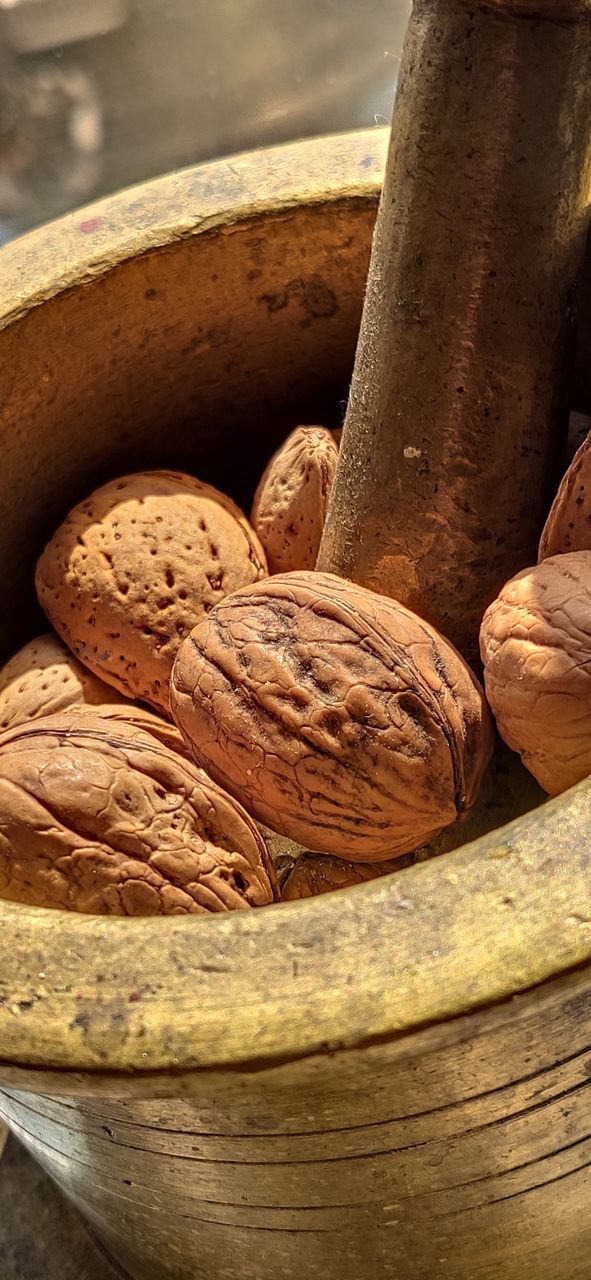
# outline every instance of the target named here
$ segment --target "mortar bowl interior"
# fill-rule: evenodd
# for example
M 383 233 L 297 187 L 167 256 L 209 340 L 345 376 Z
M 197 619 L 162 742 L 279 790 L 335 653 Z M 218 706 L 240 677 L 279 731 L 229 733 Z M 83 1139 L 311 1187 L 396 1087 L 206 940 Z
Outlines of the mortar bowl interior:
M 299 423 L 340 424 L 351 371 L 385 151 L 385 133 L 379 130 L 308 142 L 208 165 L 132 189 L 61 220 L 4 249 L 0 293 L 0 407 L 4 449 L 0 480 L 0 649 L 4 657 L 43 626 L 32 590 L 34 559 L 69 507 L 102 481 L 136 468 L 181 467 L 219 486 L 247 509 L 260 471 L 287 431 Z M 591 953 L 589 874 L 591 801 L 587 783 L 550 804 L 510 756 L 500 753 L 474 818 L 400 872 L 343 893 L 218 919 L 127 920 L 84 917 L 0 902 L 5 961 L 0 986 L 0 1077 L 6 1081 L 76 1088 L 79 1074 L 119 1080 L 125 1090 L 181 1089 L 199 1069 L 263 1063 L 407 1033 L 501 1000 L 586 964 Z

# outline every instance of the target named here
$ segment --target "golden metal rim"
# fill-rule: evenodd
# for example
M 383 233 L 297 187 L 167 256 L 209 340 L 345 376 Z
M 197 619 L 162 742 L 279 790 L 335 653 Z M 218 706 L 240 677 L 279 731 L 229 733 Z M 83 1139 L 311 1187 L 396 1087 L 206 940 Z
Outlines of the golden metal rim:
M 260 1065 L 406 1035 L 500 1001 L 588 963 L 591 957 L 591 785 L 584 783 L 570 793 L 473 844 L 393 876 L 336 895 L 215 919 L 124 920 L 70 915 L 1 902 L 0 1039 L 0 1078 L 25 1082 L 36 1069 L 110 1075 L 118 1073 L 185 1073 Z M 385 130 L 371 130 L 254 153 L 170 176 L 117 195 L 33 233 L 3 250 L 0 290 L 0 326 L 10 324 L 61 291 L 97 277 L 138 253 L 154 251 L 178 239 L 304 204 L 377 198 L 386 144 Z
M 383 177 L 389 130 L 379 127 L 307 140 L 252 152 L 182 170 L 123 190 L 47 224 L 3 246 L 0 276 L 0 331 L 66 289 L 80 286 L 112 270 L 129 259 L 220 227 L 303 205 L 328 203 L 357 198 L 377 200 Z

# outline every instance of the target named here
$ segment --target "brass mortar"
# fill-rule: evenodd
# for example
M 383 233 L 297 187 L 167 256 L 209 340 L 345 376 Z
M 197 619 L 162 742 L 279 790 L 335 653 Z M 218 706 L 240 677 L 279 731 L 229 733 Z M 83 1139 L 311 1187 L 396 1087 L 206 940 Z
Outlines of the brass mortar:
M 294 1280 L 319 1274 L 327 1280 L 587 1280 L 591 1214 L 591 789 L 586 785 L 458 851 L 344 893 L 220 919 L 128 920 L 82 917 L 0 902 L 0 1114 L 88 1218 L 114 1257 L 138 1280 Z M 4 450 L 0 479 L 0 590 L 4 604 L 0 640 L 6 654 L 37 625 L 31 585 L 35 556 L 66 508 L 96 482 L 137 465 L 182 465 L 246 498 L 262 464 L 290 424 L 337 419 L 350 376 L 385 150 L 385 133 L 373 131 L 244 156 L 157 180 L 80 211 L 3 249 L 0 279 L 0 396 Z

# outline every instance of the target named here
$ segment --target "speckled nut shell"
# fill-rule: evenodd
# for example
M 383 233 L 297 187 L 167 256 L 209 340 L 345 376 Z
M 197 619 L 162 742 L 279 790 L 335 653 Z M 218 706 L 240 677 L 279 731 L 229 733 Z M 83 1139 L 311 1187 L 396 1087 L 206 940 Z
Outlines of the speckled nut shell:
M 547 793 L 555 796 L 591 774 L 591 552 L 580 551 L 549 558 L 511 579 L 483 617 L 480 640 L 486 690 L 500 733 L 508 746 L 521 754 L 521 759 Z
M 329 855 L 304 854 L 295 863 L 289 873 L 283 881 L 281 893 L 281 901 L 290 901 L 303 899 L 354 886 L 377 878 L 394 870 L 392 863 L 361 863 L 353 864 Z
M 423 844 L 472 806 L 491 753 L 493 733 L 481 688 L 461 657 L 435 630 L 400 605 L 332 575 L 301 572 L 274 577 L 227 597 L 181 647 L 173 670 L 170 704 L 176 721 L 200 764 L 238 798 L 258 819 L 315 852 L 346 853 L 351 862 L 395 857 Z
M 39 636 L 19 650 L 0 671 L 0 731 L 42 716 L 46 716 L 82 704 L 96 705 L 118 702 L 118 695 L 112 688 L 83 667 L 55 635 L 48 633 Z
M 119 697 L 115 690 L 85 669 L 55 635 L 48 633 L 31 641 L 15 654 L 0 672 L 0 731 L 73 708 L 81 715 L 85 712 L 94 717 L 99 713 L 102 720 L 121 721 L 151 733 L 164 745 L 190 759 L 190 753 L 178 729 L 167 720 L 137 703 Z
M 338 448 L 332 432 L 321 427 L 301 426 L 293 431 L 268 464 L 256 493 L 250 519 L 265 551 L 270 573 L 275 574 L 302 569 L 313 569 L 316 563 L 331 489 L 338 459 Z
M 245 811 L 195 768 L 142 729 L 71 711 L 10 730 L 0 737 L 0 897 L 31 904 L 98 914 L 129 916 L 217 912 L 268 904 L 275 896 L 275 877 L 262 838 Z
M 74 508 L 48 544 L 38 564 L 36 582 L 40 603 L 62 639 L 88 668 L 128 697 L 144 700 L 168 712 L 168 685 L 173 659 L 181 640 L 227 592 L 257 580 L 266 572 L 265 556 L 247 520 L 231 501 L 216 490 L 182 473 L 158 471 L 134 474 L 109 483 Z
M 588 435 L 577 451 L 563 478 L 553 503 L 541 536 L 538 558 L 539 562 L 549 557 L 574 551 L 591 550 L 591 435 Z

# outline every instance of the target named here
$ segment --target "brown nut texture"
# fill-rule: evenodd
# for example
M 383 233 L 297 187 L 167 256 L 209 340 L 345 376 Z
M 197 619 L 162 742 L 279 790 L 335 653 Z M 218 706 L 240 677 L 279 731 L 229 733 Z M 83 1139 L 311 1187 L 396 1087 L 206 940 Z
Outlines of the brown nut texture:
M 281 901 L 292 901 L 316 896 L 368 882 L 393 871 L 392 863 L 361 863 L 353 864 L 329 855 L 303 854 L 295 863 L 283 883 L 281 893 Z
M 98 707 L 76 706 L 77 719 L 85 715 L 96 717 L 99 714 L 102 722 L 108 722 L 115 727 L 120 723 L 150 734 L 157 739 L 160 744 L 182 756 L 192 762 L 192 756 L 179 730 L 169 721 L 152 711 L 132 702 L 102 704 Z
M 181 647 L 173 671 L 170 696 L 173 715 L 199 763 L 262 822 L 315 852 L 339 854 L 354 862 L 396 857 L 423 844 L 472 806 L 492 751 L 493 730 L 480 686 L 462 658 L 434 629 L 397 603 L 330 574 L 300 572 L 273 577 L 224 599 Z
M 486 691 L 500 733 L 507 745 L 520 754 L 523 762 L 547 793 L 555 796 L 591 774 L 591 552 L 579 551 L 549 558 L 511 579 L 485 614 L 481 628 L 480 643 Z
M 315 568 L 331 489 L 338 459 L 338 448 L 332 432 L 322 427 L 301 426 L 295 429 L 270 461 L 257 489 L 251 515 L 251 522 L 264 548 L 271 575 L 296 570 Z
M 0 897 L 33 905 L 67 909 L 90 914 L 136 916 L 216 912 L 262 906 L 275 899 L 275 875 L 258 829 L 241 807 L 197 769 L 146 732 L 127 724 L 71 711 L 12 729 L 0 737 Z
M 87 712 L 92 716 L 99 714 L 102 720 L 121 721 L 152 733 L 162 744 L 191 760 L 191 755 L 178 729 L 167 720 L 137 703 L 119 697 L 115 690 L 82 666 L 55 634 L 47 633 L 26 644 L 0 671 L 0 732 L 27 722 L 73 708 L 80 714 Z
M 48 633 L 39 636 L 22 647 L 0 670 L 0 731 L 31 720 L 83 704 L 96 708 L 99 704 L 119 702 L 118 696 L 112 688 L 83 667 L 55 635 Z
M 583 550 L 591 550 L 591 434 L 589 434 L 578 449 L 562 480 L 548 516 L 540 540 L 538 561 L 561 554 Z
M 85 666 L 126 696 L 146 701 L 168 713 L 168 686 L 173 659 L 182 639 L 227 592 L 257 580 L 266 572 L 264 553 L 244 516 L 229 499 L 211 487 L 183 473 L 156 471 L 129 475 L 105 485 L 73 509 L 44 550 L 37 568 L 36 586 L 40 603 L 60 636 Z

